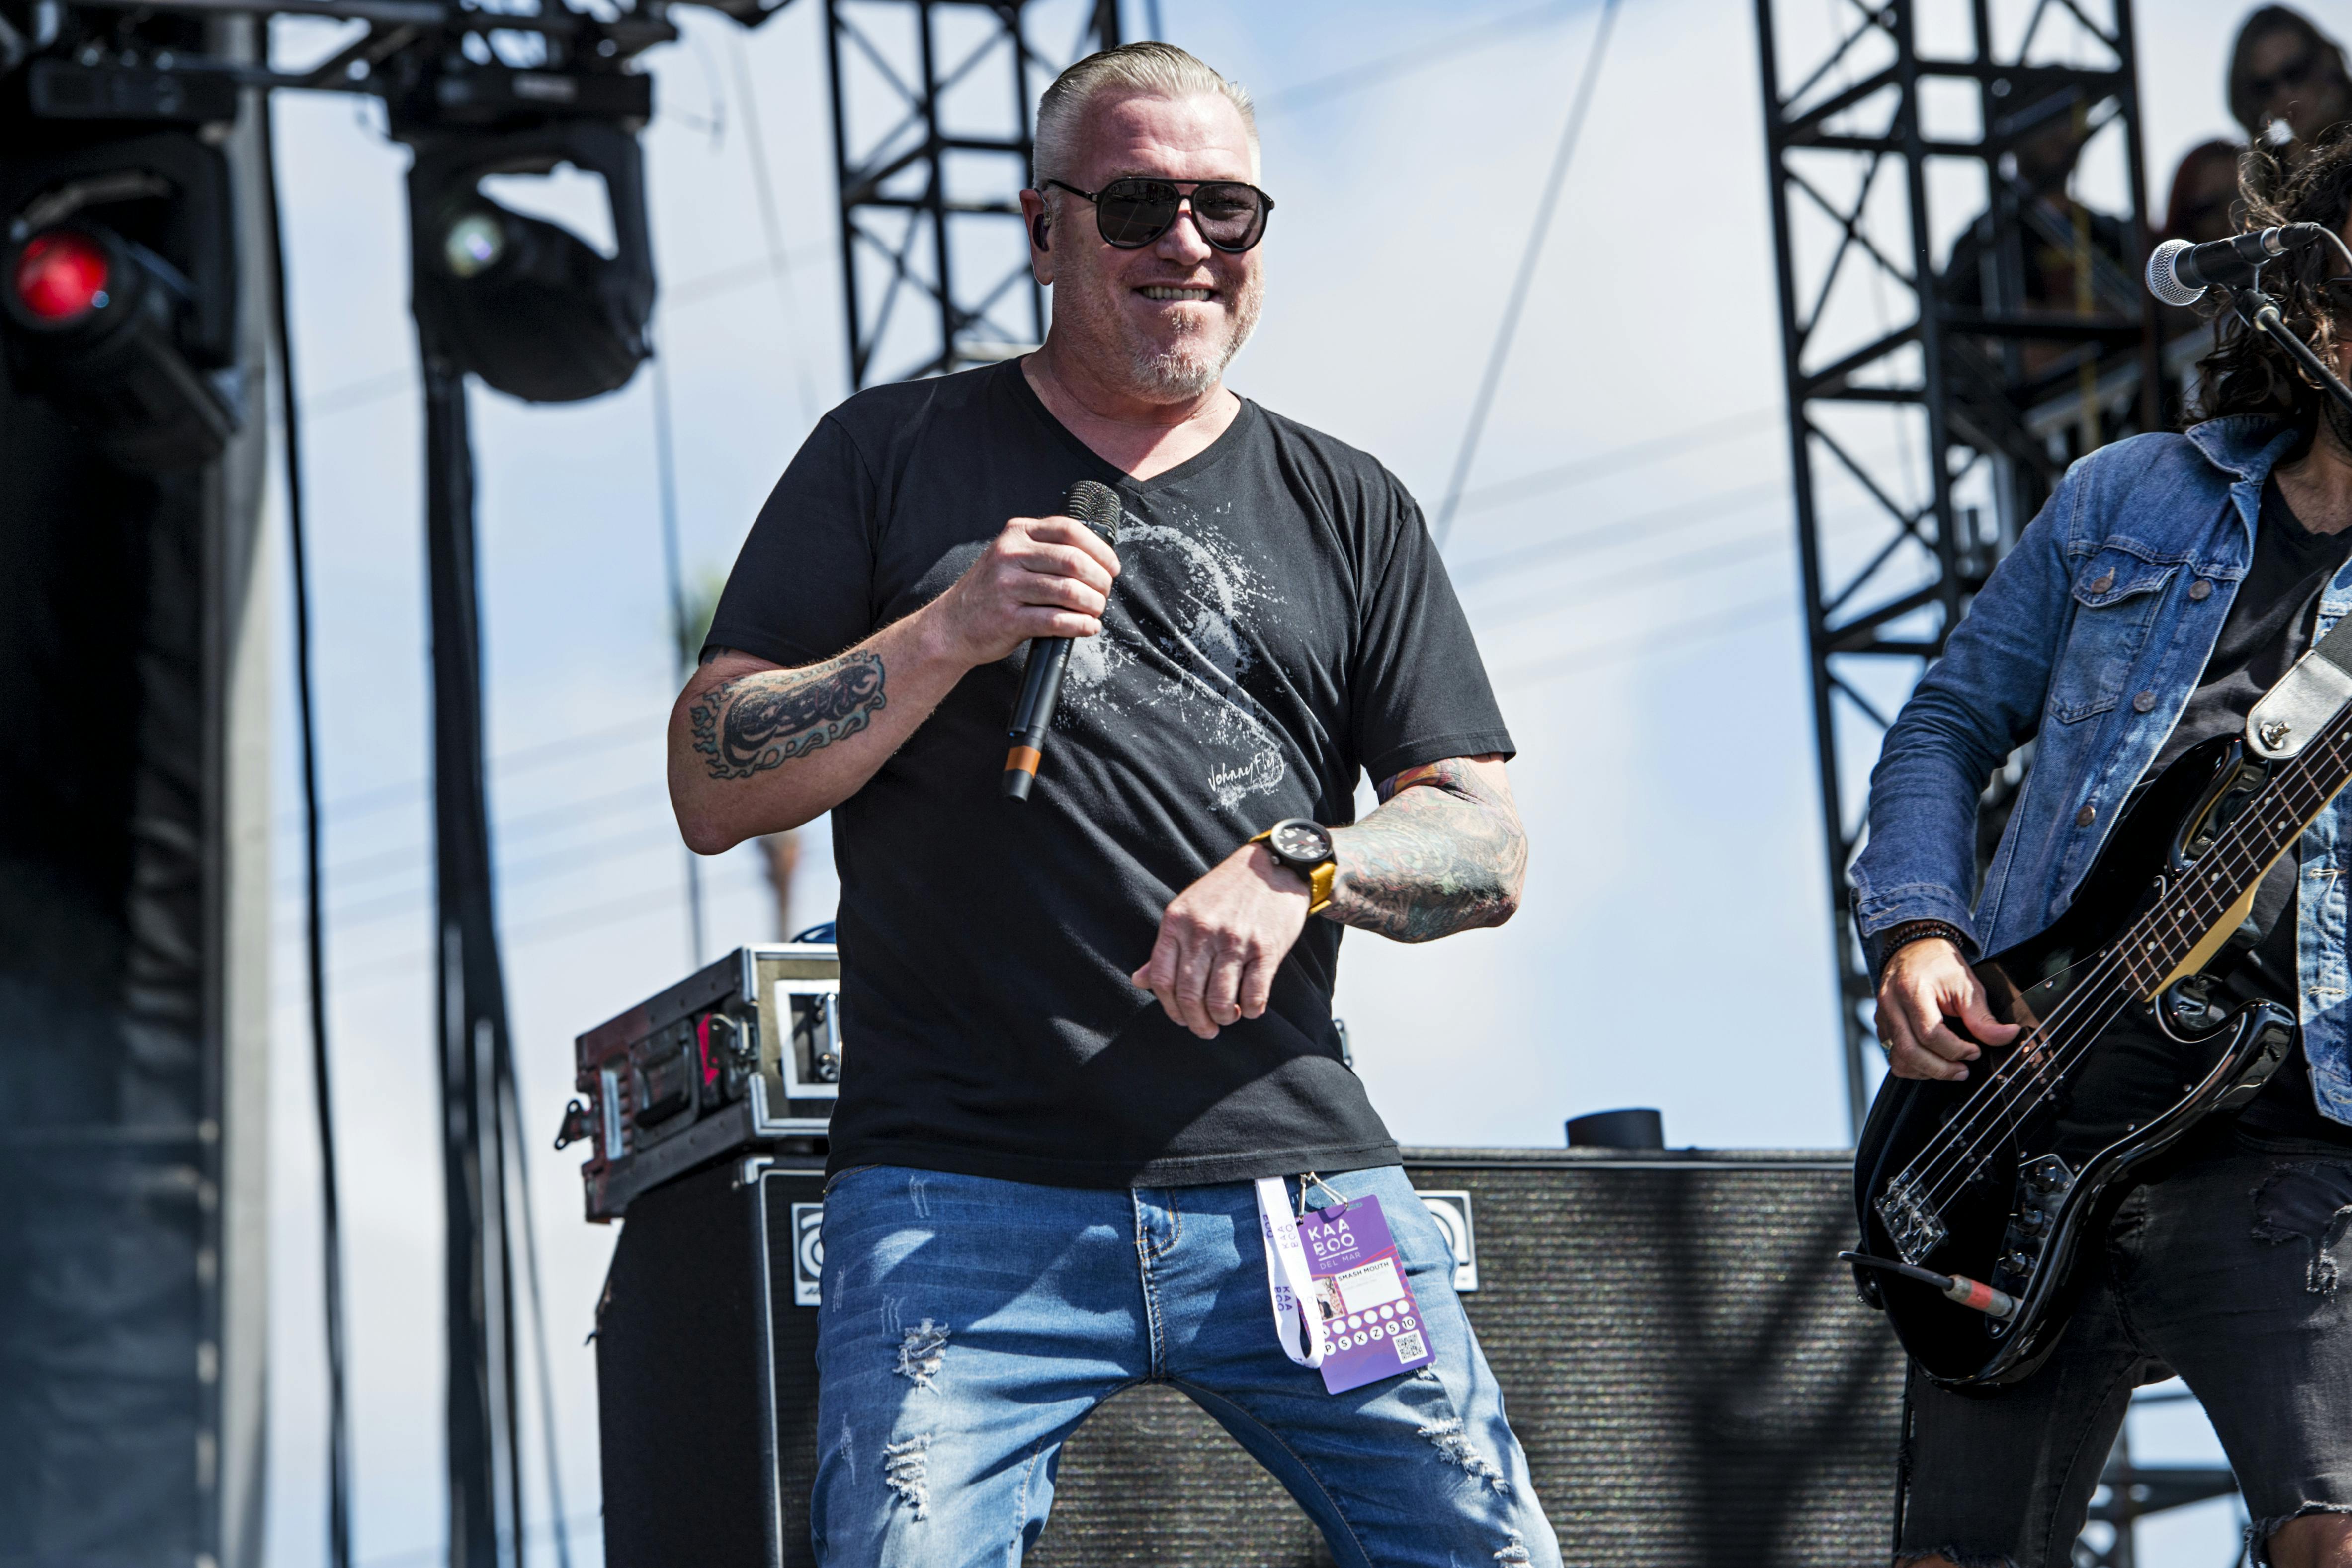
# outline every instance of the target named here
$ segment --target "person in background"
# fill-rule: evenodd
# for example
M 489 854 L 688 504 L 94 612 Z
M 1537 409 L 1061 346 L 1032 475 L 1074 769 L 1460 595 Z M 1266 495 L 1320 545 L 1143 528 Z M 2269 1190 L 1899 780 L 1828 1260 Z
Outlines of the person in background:
M 2242 24 L 2232 51 L 2227 81 L 2230 109 L 2253 143 L 2278 151 L 2291 168 L 2304 161 L 2333 131 L 2352 120 L 2352 81 L 2344 47 L 2291 6 L 2271 5 L 2252 11 Z
M 1963 308 L 1992 310 L 2029 308 L 2069 313 L 2080 309 L 2098 257 L 2127 271 L 2126 226 L 2116 218 L 2077 201 L 2067 189 L 2091 131 L 2080 94 L 2068 89 L 2013 112 L 2006 129 L 2014 138 L 2003 195 L 2014 202 L 2025 232 L 2021 299 L 2001 298 L 1999 267 L 1989 265 L 1994 248 L 1995 208 L 1989 207 L 1956 240 L 1945 269 L 1942 289 L 1949 302 Z M 2065 356 L 2073 346 L 2063 339 L 2027 343 L 2023 368 L 2030 374 Z
M 1958 311 L 2005 315 L 2030 311 L 2049 316 L 2139 313 L 2129 225 L 2080 200 L 2069 186 L 2094 129 L 2089 102 L 2078 89 L 2067 88 L 2011 110 L 1998 126 L 2011 146 L 1987 208 L 1955 240 L 1939 287 L 1946 304 Z M 2024 338 L 1999 332 L 1978 337 L 1957 330 L 1947 343 L 1962 372 L 1954 384 L 2005 386 L 2011 396 L 2032 407 L 2073 394 L 2079 413 L 2066 426 L 2070 454 L 2099 444 L 2097 403 L 2093 394 L 2101 363 L 2101 346 L 2068 337 Z
M 2183 156 L 2171 183 L 2161 238 L 2180 238 L 2196 245 L 2228 237 L 2237 233 L 2234 212 L 2239 204 L 2239 161 L 2242 147 L 2216 138 L 2199 144 Z
M 2239 165 L 2242 146 L 2215 138 L 2194 146 L 2180 161 L 2171 183 L 2163 227 L 2155 241 L 2179 239 L 2193 245 L 2225 238 L 2236 233 L 2235 214 L 2240 204 Z M 2158 306 L 2167 340 L 2204 329 L 2208 319 L 2193 307 Z

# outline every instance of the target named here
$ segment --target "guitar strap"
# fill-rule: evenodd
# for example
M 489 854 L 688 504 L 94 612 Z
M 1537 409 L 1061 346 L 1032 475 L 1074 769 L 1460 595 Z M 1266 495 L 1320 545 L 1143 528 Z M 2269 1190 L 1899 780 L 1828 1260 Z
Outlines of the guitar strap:
M 2257 756 L 2274 761 L 2293 758 L 2352 701 L 2352 614 L 2346 614 L 2250 709 L 2245 730 L 2247 744 Z

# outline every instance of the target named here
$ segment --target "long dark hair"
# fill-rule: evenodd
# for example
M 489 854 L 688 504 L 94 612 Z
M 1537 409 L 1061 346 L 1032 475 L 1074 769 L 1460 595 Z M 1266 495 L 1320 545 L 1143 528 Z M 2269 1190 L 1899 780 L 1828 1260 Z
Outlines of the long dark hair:
M 2201 361 L 2194 418 L 2256 413 L 2293 421 L 2308 430 L 2315 422 L 2324 395 L 2282 349 L 2222 307 L 2217 321 L 2217 347 Z M 2273 155 L 2257 148 L 2242 154 L 2239 172 L 2246 231 L 2310 221 L 2341 234 L 2352 211 L 2352 136 L 2339 135 L 2324 142 L 2291 172 Z M 2330 364 L 2346 328 L 2338 314 L 2352 305 L 2334 247 L 2323 244 L 2294 250 L 2264 267 L 2263 289 L 2278 301 L 2286 325 Z
M 2291 32 L 2302 39 L 2315 59 L 2333 54 L 2339 71 L 2352 76 L 2343 47 L 2299 12 L 2282 5 L 2266 5 L 2248 15 L 2235 40 L 2227 76 L 2227 91 L 2231 110 L 2252 140 L 2260 142 L 2267 127 L 2256 121 L 2262 106 L 2253 100 L 2250 81 L 2252 44 L 2272 32 Z

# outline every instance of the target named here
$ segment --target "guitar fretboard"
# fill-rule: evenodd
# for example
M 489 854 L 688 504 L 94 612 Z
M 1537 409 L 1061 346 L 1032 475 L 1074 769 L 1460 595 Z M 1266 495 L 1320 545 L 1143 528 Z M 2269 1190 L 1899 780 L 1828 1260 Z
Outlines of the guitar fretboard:
M 2274 769 L 2266 784 L 2233 821 L 2116 945 L 2125 983 L 2142 998 L 2152 996 L 2263 875 L 2280 853 L 2291 852 L 2305 827 L 2352 779 L 2352 709 L 2336 716 L 2300 753 Z

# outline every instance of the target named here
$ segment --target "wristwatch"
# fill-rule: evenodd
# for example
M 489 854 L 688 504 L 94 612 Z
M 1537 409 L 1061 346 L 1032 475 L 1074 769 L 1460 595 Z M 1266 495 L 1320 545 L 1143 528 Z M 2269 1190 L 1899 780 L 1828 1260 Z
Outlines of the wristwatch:
M 1265 843 L 1277 862 L 1301 875 L 1307 882 L 1310 894 L 1309 915 L 1318 913 L 1329 904 L 1337 868 L 1333 841 L 1328 829 L 1308 819 L 1286 819 L 1249 840 L 1251 843 Z

